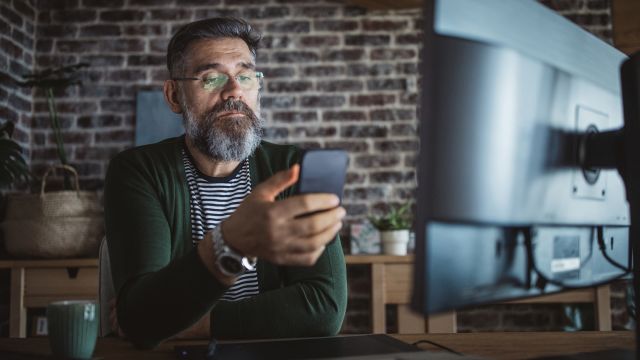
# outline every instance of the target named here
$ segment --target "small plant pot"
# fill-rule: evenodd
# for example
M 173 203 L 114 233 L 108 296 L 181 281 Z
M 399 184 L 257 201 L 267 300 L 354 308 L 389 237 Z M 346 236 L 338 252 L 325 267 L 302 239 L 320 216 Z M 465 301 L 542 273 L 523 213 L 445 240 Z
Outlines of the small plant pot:
M 383 253 L 387 255 L 407 255 L 407 248 L 409 240 L 409 230 L 401 230 L 381 231 L 381 240 Z

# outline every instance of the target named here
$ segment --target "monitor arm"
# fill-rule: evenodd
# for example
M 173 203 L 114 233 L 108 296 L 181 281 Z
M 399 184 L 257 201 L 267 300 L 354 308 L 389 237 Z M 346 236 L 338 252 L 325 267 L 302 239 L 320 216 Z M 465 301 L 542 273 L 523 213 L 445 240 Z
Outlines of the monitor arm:
M 637 317 L 637 313 L 640 308 L 640 267 L 636 259 L 640 259 L 640 52 L 637 52 L 624 62 L 621 67 L 621 76 L 624 122 L 624 128 L 601 133 L 595 132 L 586 133 L 580 142 L 578 153 L 580 165 L 586 170 L 601 168 L 614 168 L 618 170 L 625 184 L 626 196 L 630 209 L 630 228 L 629 233 L 632 250 L 633 281 L 635 294 L 634 298 L 636 313 L 636 358 L 640 360 L 640 322 Z

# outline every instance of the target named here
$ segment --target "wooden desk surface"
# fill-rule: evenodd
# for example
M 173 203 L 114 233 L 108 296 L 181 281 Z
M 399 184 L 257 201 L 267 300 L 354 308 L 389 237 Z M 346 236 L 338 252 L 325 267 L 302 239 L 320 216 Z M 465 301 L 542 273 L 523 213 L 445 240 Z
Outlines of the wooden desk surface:
M 522 359 L 546 356 L 577 353 L 619 348 L 634 349 L 634 343 L 633 332 L 586 332 L 570 333 L 548 332 L 515 332 L 511 333 L 470 333 L 448 334 L 404 335 L 392 335 L 396 338 L 409 343 L 424 339 L 430 340 L 463 353 L 477 355 L 495 359 Z M 94 356 L 106 360 L 135 359 L 145 360 L 176 359 L 172 348 L 178 344 L 183 345 L 197 343 L 206 343 L 201 341 L 172 341 L 161 345 L 158 349 L 151 351 L 140 351 L 135 349 L 127 342 L 112 338 L 100 338 Z M 3 338 L 0 341 L 0 351 L 9 351 L 44 355 L 50 354 L 48 338 L 11 339 Z M 419 346 L 426 350 L 440 350 L 429 344 L 423 344 Z

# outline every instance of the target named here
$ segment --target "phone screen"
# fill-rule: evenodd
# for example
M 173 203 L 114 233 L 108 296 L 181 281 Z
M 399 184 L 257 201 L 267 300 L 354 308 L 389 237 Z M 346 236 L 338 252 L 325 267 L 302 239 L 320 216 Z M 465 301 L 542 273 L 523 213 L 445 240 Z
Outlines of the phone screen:
M 342 203 L 343 190 L 345 182 L 348 163 L 348 156 L 346 151 L 337 149 L 316 149 L 305 151 L 302 158 L 297 193 L 301 194 L 306 193 L 332 193 L 338 196 Z

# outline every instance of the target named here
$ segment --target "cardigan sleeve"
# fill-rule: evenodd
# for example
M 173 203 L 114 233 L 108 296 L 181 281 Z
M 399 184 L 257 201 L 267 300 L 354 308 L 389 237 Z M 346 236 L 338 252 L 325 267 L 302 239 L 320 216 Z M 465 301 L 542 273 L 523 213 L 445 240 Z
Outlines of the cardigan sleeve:
M 112 274 L 117 295 L 117 312 L 119 325 L 129 339 L 139 348 L 153 348 L 163 340 L 191 326 L 210 310 L 226 289 L 205 267 L 194 248 L 172 261 L 172 240 L 171 231 L 163 198 L 167 184 L 163 184 L 151 162 L 141 160 L 139 156 L 125 156 L 126 152 L 111 160 L 105 182 L 105 215 L 106 235 L 109 246 Z
M 214 337 L 223 339 L 262 338 L 282 338 L 324 336 L 336 335 L 340 330 L 346 309 L 347 294 L 346 268 L 339 236 L 327 248 L 313 267 L 278 267 L 283 283 L 283 287 L 261 293 L 251 298 L 233 302 L 220 301 L 213 310 L 211 317 L 211 332 Z

